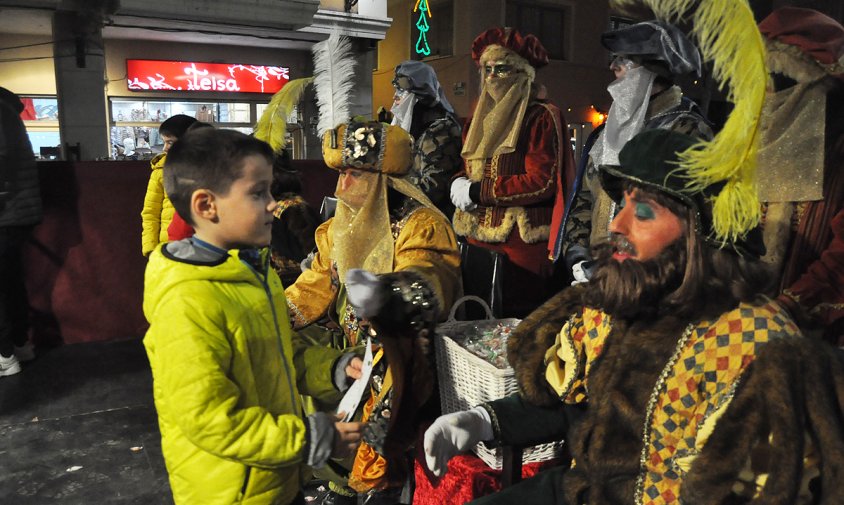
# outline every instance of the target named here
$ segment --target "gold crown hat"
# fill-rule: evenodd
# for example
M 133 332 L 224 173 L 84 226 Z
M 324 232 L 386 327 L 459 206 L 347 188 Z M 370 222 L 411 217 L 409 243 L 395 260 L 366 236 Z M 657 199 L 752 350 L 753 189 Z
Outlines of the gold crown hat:
M 375 121 L 353 121 L 335 128 L 338 141 L 336 147 L 332 147 L 332 140 L 328 134 L 323 137 L 323 158 L 328 167 L 339 170 L 349 168 L 373 172 L 379 172 L 387 175 L 401 177 L 407 174 L 412 166 L 412 158 L 413 140 L 409 133 L 399 127 Z
M 765 45 L 747 0 L 611 0 L 611 5 L 623 11 L 627 7 L 645 6 L 651 9 L 657 19 L 673 23 L 688 21 L 692 27 L 691 33 L 696 39 L 704 60 L 711 62 L 714 79 L 727 90 L 727 99 L 735 105 L 721 131 L 710 141 L 702 140 L 680 155 L 679 171 L 687 173 L 687 186 L 689 190 L 699 190 L 723 183 L 723 188 L 712 198 L 713 216 L 713 238 L 723 245 L 736 242 L 758 225 L 761 218 L 761 210 L 756 187 L 756 159 L 758 150 L 760 117 L 763 109 L 768 76 L 765 60 Z

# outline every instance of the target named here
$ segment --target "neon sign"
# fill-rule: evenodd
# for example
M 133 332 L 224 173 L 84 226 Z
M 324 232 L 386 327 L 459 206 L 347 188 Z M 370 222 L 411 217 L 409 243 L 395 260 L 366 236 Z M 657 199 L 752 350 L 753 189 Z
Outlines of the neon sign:
M 193 62 L 127 59 L 127 88 L 132 91 L 166 90 L 173 91 L 251 92 L 258 93 L 274 93 L 281 89 L 289 80 L 289 68 L 285 67 Z
M 427 32 L 431 29 L 426 18 L 426 13 L 428 18 L 432 17 L 429 5 L 428 4 L 428 0 L 417 0 L 413 12 L 421 11 L 416 26 L 420 33 L 415 46 L 416 53 L 423 56 L 430 56 L 431 50 L 427 38 Z

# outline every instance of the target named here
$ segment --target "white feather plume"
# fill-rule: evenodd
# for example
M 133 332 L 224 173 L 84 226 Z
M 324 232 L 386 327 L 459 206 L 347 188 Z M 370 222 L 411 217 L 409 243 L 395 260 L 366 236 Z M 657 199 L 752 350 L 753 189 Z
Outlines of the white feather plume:
M 348 122 L 351 116 L 350 105 L 351 97 L 354 86 L 354 69 L 355 65 L 350 38 L 340 35 L 339 31 L 335 26 L 332 30 L 328 39 L 314 45 L 312 50 L 314 58 L 314 83 L 319 111 L 319 118 L 317 126 L 318 136 L 322 137 L 326 131 L 333 129 L 340 124 Z

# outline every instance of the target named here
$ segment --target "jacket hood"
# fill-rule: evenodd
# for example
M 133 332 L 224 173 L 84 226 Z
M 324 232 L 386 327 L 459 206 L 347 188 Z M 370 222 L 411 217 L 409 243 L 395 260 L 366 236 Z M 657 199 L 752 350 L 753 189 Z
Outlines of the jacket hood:
M 269 256 L 266 248 L 260 251 L 231 249 L 224 255 L 196 246 L 190 238 L 179 241 L 166 243 L 156 248 L 151 255 L 145 273 L 144 313 L 149 316 L 170 290 L 177 284 L 196 281 L 223 283 L 251 283 L 260 287 L 266 278 Z M 253 255 L 261 266 L 260 271 L 255 269 L 245 257 Z
M 160 153 L 153 158 L 152 158 L 150 166 L 152 171 L 163 169 L 166 159 L 166 153 Z

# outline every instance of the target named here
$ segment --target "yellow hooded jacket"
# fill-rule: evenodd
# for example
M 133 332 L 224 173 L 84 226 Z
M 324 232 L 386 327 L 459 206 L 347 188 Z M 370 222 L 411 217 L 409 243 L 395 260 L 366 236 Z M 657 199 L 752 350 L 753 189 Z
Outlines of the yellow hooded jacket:
M 175 210 L 164 189 L 163 178 L 163 169 L 166 158 L 166 153 L 162 153 L 151 160 L 151 173 L 141 215 L 142 219 L 142 254 L 147 257 L 157 245 L 168 240 L 167 228 L 172 220 Z
M 145 276 L 144 314 L 151 325 L 144 340 L 153 375 L 153 390 L 162 439 L 162 449 L 176 504 L 289 504 L 310 474 L 303 462 L 307 459 L 308 423 L 300 417 L 299 390 L 330 402 L 340 398 L 331 380 L 332 364 L 342 353 L 323 347 L 307 347 L 291 333 L 282 283 L 269 265 L 266 249 L 261 254 L 263 268 L 259 271 L 240 259 L 240 251 L 231 250 L 216 261 L 178 260 L 171 251 L 192 242 L 180 241 L 157 247 L 151 255 Z

